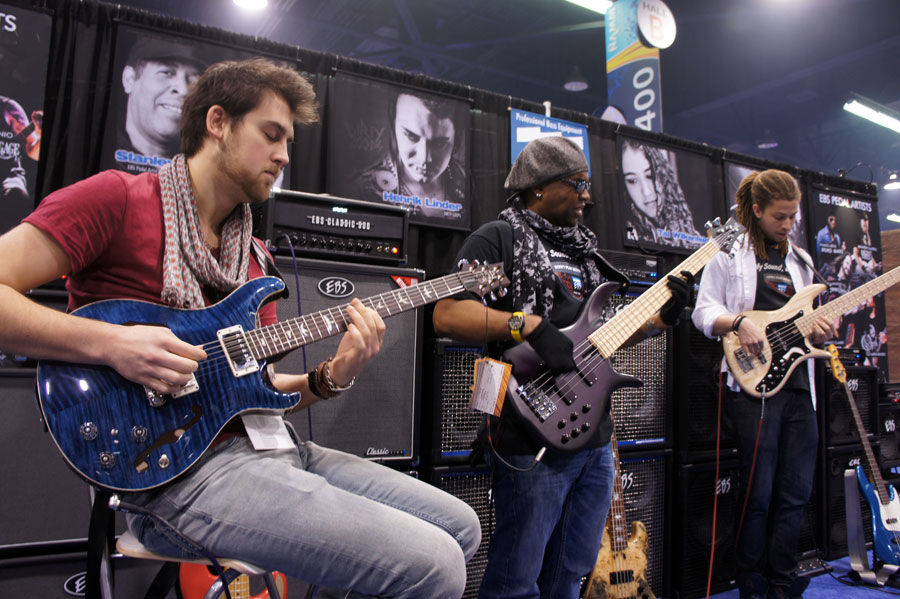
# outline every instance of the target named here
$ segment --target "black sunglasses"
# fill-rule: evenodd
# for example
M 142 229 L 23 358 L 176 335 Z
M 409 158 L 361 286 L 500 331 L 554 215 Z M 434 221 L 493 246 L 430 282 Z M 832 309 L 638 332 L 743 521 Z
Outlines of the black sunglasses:
M 559 180 L 573 187 L 579 195 L 585 192 L 585 191 L 590 192 L 591 188 L 591 181 L 586 179 L 584 180 L 575 180 L 563 178 Z

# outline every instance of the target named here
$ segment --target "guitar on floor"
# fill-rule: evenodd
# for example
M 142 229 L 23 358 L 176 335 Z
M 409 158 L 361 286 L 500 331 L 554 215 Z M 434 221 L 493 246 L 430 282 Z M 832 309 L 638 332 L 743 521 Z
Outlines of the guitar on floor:
M 623 487 L 616 436 L 613 429 L 611 444 L 616 470 L 616 475 L 608 517 L 596 563 L 589 577 L 583 599 L 656 599 L 646 579 L 646 571 L 648 563 L 647 550 L 649 545 L 646 527 L 641 521 L 631 522 L 631 533 L 628 537 L 628 524 L 625 509 Z
M 827 352 L 830 358 L 832 373 L 835 379 L 841 383 L 846 393 L 858 435 L 863 446 L 865 455 L 865 469 L 862 464 L 856 466 L 857 478 L 863 494 L 871 509 L 875 556 L 883 562 L 893 566 L 900 566 L 900 500 L 893 486 L 886 484 L 881 474 L 848 381 L 845 370 L 838 356 L 838 349 L 832 344 L 827 347 Z
M 810 358 L 817 357 L 829 358 L 827 351 L 813 347 L 806 338 L 813 329 L 815 321 L 822 317 L 833 321 L 839 316 L 900 281 L 900 266 L 840 296 L 816 309 L 811 308 L 813 300 L 827 289 L 824 284 L 812 284 L 800 290 L 783 306 L 777 310 L 744 312 L 745 317 L 759 327 L 765 334 L 764 348 L 759 354 L 751 355 L 743 350 L 737 334 L 729 331 L 722 339 L 724 354 L 730 371 L 741 388 L 749 395 L 760 398 L 764 392 L 768 395 L 776 393 L 781 389 L 797 365 Z
M 585 302 L 576 321 L 561 331 L 573 341 L 576 370 L 554 377 L 527 340 L 505 351 L 502 358 L 513 366 L 507 390 L 506 403 L 531 436 L 546 446 L 563 451 L 577 451 L 588 445 L 606 412 L 611 393 L 623 386 L 639 387 L 641 382 L 634 377 L 615 372 L 610 357 L 672 297 L 664 277 L 595 330 L 595 323 L 600 319 L 606 301 L 619 287 L 618 283 L 609 282 L 601 284 Z M 732 244 L 745 229 L 730 218 L 724 225 L 708 224 L 711 239 L 668 274 L 677 276 L 683 270 L 696 275 L 717 252 L 730 251 Z
M 204 599 L 211 586 L 219 579 L 217 575 L 211 572 L 209 567 L 204 564 L 182 563 L 179 569 L 179 585 L 183 599 Z M 250 577 L 245 574 L 241 574 L 228 585 L 229 591 L 232 599 L 269 599 L 270 595 L 266 588 L 256 595 L 251 595 Z M 272 572 L 277 587 L 282 598 L 287 598 L 287 577 L 279 572 Z M 219 597 L 224 597 L 224 592 Z
M 348 324 L 345 304 L 255 329 L 256 314 L 260 305 L 283 291 L 285 282 L 272 276 L 249 280 L 216 305 L 196 310 L 182 310 L 138 300 L 104 300 L 78 308 L 72 314 L 115 324 L 145 324 L 166 326 L 185 342 L 204 347 L 208 357 L 200 363 L 192 381 L 176 394 L 163 395 L 128 380 L 109 367 L 42 360 L 37 367 L 38 396 L 43 415 L 52 437 L 70 466 L 89 482 L 112 491 L 137 491 L 157 487 L 179 476 L 198 460 L 228 421 L 243 412 L 281 414 L 301 401 L 299 393 L 282 393 L 269 386 L 264 375 L 268 360 L 300 347 L 345 332 Z M 499 289 L 502 295 L 509 283 L 501 263 L 490 265 L 472 265 L 460 272 L 363 299 L 362 303 L 386 318 L 468 290 L 483 296 Z

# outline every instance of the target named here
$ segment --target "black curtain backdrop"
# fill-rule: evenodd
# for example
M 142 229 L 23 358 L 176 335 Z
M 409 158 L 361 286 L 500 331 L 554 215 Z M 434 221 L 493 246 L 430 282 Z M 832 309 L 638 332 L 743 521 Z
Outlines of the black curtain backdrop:
M 112 66 L 118 24 L 148 27 L 170 34 L 225 45 L 257 55 L 295 64 L 309 77 L 318 95 L 320 122 L 297 129 L 291 165 L 291 188 L 316 193 L 327 192 L 327 102 L 338 70 L 462 99 L 469 103 L 471 114 L 469 176 L 471 183 L 471 230 L 493 219 L 505 206 L 504 180 L 509 169 L 509 108 L 544 113 L 542 104 L 351 59 L 264 40 L 116 5 L 88 0 L 12 0 L 11 4 L 50 13 L 54 18 L 45 102 L 43 152 L 38 171 L 37 198 L 98 172 L 102 140 L 113 82 Z M 551 116 L 587 125 L 594 184 L 594 206 L 586 213 L 585 224 L 596 232 L 602 248 L 623 251 L 623 207 L 616 143 L 616 134 L 640 137 L 648 142 L 705 152 L 720 168 L 726 151 L 670 136 L 617 125 L 582 113 L 554 108 Z M 409 266 L 425 269 L 428 278 L 450 271 L 467 232 L 413 224 L 409 232 Z M 874 186 L 790 167 L 791 172 L 810 183 L 874 196 Z M 728 158 L 753 164 L 756 159 L 729 154 Z M 722 186 L 722 175 L 719 171 L 713 183 Z

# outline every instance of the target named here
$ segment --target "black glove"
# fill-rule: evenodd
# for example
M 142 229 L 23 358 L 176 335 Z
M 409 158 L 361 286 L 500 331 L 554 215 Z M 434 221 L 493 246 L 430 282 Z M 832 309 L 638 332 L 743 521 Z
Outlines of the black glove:
M 558 375 L 574 370 L 576 366 L 573 357 L 573 342 L 547 319 L 543 318 L 541 322 L 526 338 L 532 347 L 543 360 L 554 375 Z
M 685 307 L 690 301 L 691 295 L 693 291 L 694 281 L 694 275 L 688 271 L 680 271 L 683 278 L 672 275 L 667 276 L 667 284 L 672 294 L 671 298 L 664 304 L 660 310 L 660 317 L 663 323 L 669 326 L 675 325 L 678 321 Z

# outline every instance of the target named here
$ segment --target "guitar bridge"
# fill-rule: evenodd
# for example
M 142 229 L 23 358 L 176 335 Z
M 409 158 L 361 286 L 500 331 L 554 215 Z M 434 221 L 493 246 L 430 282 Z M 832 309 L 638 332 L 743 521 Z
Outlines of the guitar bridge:
M 235 377 L 241 377 L 255 372 L 260 368 L 250 349 L 244 332 L 240 324 L 217 331 L 217 336 L 224 352 L 230 368 Z
M 542 392 L 537 391 L 534 396 L 528 394 L 526 386 L 522 386 L 516 390 L 519 395 L 525 402 L 538 418 L 542 422 L 546 421 L 557 409 L 557 405 Z
M 753 370 L 752 358 L 747 354 L 741 347 L 734 352 L 734 355 L 737 360 L 739 365 L 744 372 L 749 372 Z

